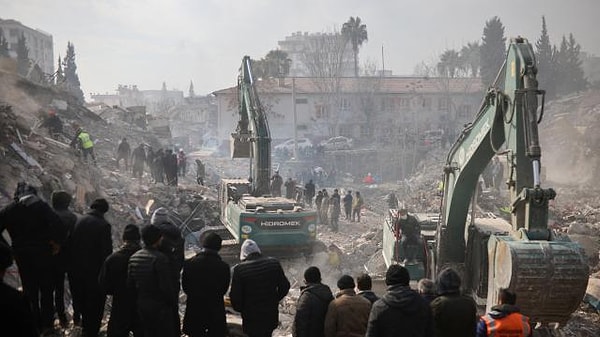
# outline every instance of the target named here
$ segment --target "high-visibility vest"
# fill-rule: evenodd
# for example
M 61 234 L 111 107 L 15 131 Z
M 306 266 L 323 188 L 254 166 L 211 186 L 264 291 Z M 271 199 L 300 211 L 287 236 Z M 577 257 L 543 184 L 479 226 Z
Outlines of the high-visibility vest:
M 79 139 L 81 143 L 82 148 L 84 149 L 88 149 L 92 147 L 93 147 L 94 144 L 90 137 L 90 136 L 87 132 L 83 132 L 83 130 L 78 136 Z
M 528 317 L 516 312 L 501 318 L 494 319 L 488 314 L 482 317 L 482 318 L 486 325 L 487 335 L 489 337 L 529 337 L 531 330 Z

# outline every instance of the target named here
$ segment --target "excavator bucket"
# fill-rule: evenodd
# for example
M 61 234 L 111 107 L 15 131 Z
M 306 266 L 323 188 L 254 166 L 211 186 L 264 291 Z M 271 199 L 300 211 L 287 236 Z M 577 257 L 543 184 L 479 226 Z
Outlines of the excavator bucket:
M 230 148 L 231 158 L 251 158 L 250 147 L 250 142 L 247 137 L 243 137 L 236 133 L 232 133 L 230 140 Z
M 588 281 L 589 270 L 586 257 L 580 246 L 570 241 L 536 241 L 518 240 L 510 236 L 500 236 L 492 235 L 488 241 L 489 266 L 487 312 L 496 304 L 499 288 L 508 288 L 517 294 L 517 304 L 523 313 L 531 318 L 532 322 L 565 324 L 570 319 L 570 314 L 578 308 L 585 294 Z

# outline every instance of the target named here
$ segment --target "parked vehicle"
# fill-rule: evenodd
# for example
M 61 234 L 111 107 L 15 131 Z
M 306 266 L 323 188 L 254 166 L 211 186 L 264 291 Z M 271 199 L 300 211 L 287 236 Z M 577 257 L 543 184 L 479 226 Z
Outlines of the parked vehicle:
M 292 152 L 294 149 L 294 139 L 289 139 L 274 147 L 275 151 L 288 151 Z M 297 144 L 299 150 L 302 150 L 310 148 L 314 145 L 312 143 L 308 138 L 298 138 L 297 141 L 298 146 Z
M 338 137 L 333 137 L 320 143 L 321 146 L 326 150 L 344 150 L 351 149 L 353 146 L 353 140 L 347 137 L 341 136 L 336 136 Z

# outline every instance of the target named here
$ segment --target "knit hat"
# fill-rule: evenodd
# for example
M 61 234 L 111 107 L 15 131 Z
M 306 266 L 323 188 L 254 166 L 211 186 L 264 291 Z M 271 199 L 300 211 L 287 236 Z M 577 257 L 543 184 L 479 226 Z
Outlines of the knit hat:
M 72 200 L 72 196 L 68 193 L 65 191 L 54 191 L 51 196 L 52 207 L 58 210 L 62 210 L 67 209 L 70 204 Z
M 338 281 L 337 282 L 337 287 L 341 290 L 348 289 L 352 289 L 355 287 L 355 283 L 353 278 L 351 276 L 347 275 L 342 275 Z
M 168 215 L 168 211 L 165 207 L 161 207 L 157 209 L 156 209 L 152 215 L 150 223 L 153 225 L 159 225 L 166 222 L 169 222 Z
M 461 279 L 458 273 L 454 270 L 450 268 L 445 268 L 439 275 L 437 281 L 437 290 L 438 294 L 443 295 L 443 294 L 460 293 Z
M 306 269 L 304 273 L 304 280 L 308 283 L 317 283 L 321 281 L 321 274 L 319 268 L 315 266 L 311 266 Z
M 156 226 L 151 224 L 142 228 L 141 233 L 142 239 L 144 243 L 145 246 L 150 246 L 158 241 L 162 235 L 162 234 L 161 230 Z
M 100 198 L 95 200 L 94 200 L 90 206 L 90 208 L 97 211 L 101 213 L 105 213 L 108 212 L 109 208 L 109 205 L 106 199 Z
M 255 253 L 261 253 L 261 251 L 256 242 L 250 239 L 246 239 L 243 243 L 241 247 L 240 258 L 242 261 L 246 259 L 250 254 Z
M 408 270 L 404 267 L 400 265 L 396 265 L 394 264 L 389 267 L 386 273 L 385 280 L 386 285 L 391 286 L 389 285 L 394 285 L 399 284 L 404 286 L 408 286 L 410 281 L 410 276 Z
M 220 251 L 222 244 L 222 238 L 217 234 L 213 232 L 209 232 L 205 234 L 204 234 L 202 238 L 202 242 L 201 243 L 202 247 L 216 251 Z
M 125 226 L 123 233 L 122 239 L 125 241 L 139 241 L 140 239 L 140 232 L 138 226 L 137 226 L 133 224 L 129 224 Z

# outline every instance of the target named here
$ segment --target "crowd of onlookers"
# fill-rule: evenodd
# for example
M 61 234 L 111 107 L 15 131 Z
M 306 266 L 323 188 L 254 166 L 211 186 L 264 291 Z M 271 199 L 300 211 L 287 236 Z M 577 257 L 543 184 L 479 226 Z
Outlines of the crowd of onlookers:
M 49 206 L 31 185 L 19 182 L 12 202 L 0 210 L 0 233 L 7 231 L 9 236 L 0 240 L 0 277 L 4 278 L 5 273 L 15 259 L 23 292 L 4 283 L 0 283 L 0 326 L 12 336 L 53 336 L 62 329 L 81 327 L 83 337 L 95 337 L 99 335 L 108 295 L 111 299 L 107 330 L 108 337 L 129 336 L 130 332 L 137 337 L 212 336 L 228 336 L 226 317 L 225 295 L 229 292 L 228 301 L 232 308 L 241 314 L 243 334 L 252 337 L 270 336 L 279 323 L 278 309 L 280 301 L 288 294 L 290 283 L 279 261 L 263 255 L 257 243 L 249 239 L 244 241 L 240 250 L 240 263 L 231 268 L 219 255 L 223 239 L 212 231 L 200 236 L 201 248 L 196 255 L 186 260 L 184 256 L 184 242 L 180 229 L 170 221 L 168 209 L 157 208 L 147 223 L 140 227 L 131 223 L 123 228 L 120 247 L 113 251 L 112 227 L 104 217 L 110 208 L 108 202 L 101 198 L 94 200 L 86 214 L 78 215 L 69 210 L 71 196 L 62 190 L 53 192 Z M 442 270 L 435 283 L 426 279 L 419 281 L 418 291 L 411 289 L 409 271 L 401 265 L 393 265 L 388 268 L 385 278 L 387 291 L 380 299 L 373 291 L 370 277 L 365 274 L 354 278 L 342 274 L 337 283 L 338 292 L 321 282 L 321 271 L 314 265 L 306 269 L 293 323 L 293 337 L 378 336 L 506 336 L 503 331 L 511 331 L 510 336 L 528 336 L 531 330 L 526 316 L 521 315 L 515 305 L 517 295 L 507 290 L 500 290 L 500 303 L 488 314 L 478 318 L 474 299 L 460 294 L 461 280 L 457 272 L 451 269 Z M 183 320 L 179 314 L 179 297 L 181 289 L 187 296 Z M 72 314 L 65 304 L 66 283 L 71 295 Z

